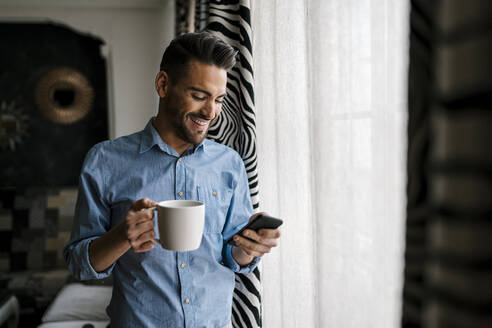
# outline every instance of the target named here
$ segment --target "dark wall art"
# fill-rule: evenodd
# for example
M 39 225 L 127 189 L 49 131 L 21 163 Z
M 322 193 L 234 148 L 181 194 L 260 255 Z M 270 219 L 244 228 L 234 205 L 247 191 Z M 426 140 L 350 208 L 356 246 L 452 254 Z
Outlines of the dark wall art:
M 101 55 L 102 39 L 80 33 L 64 26 L 52 23 L 0 23 L 0 188 L 55 187 L 77 185 L 79 172 L 85 155 L 89 148 L 96 143 L 108 138 L 106 75 L 105 59 Z

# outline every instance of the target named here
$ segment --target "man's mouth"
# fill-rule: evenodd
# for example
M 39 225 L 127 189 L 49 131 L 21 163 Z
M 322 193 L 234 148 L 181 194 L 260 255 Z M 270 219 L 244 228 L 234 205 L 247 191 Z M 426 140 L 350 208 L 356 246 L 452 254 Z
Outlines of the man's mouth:
M 205 126 L 210 122 L 207 120 L 202 120 L 195 117 L 190 117 L 191 121 L 198 125 L 199 126 Z

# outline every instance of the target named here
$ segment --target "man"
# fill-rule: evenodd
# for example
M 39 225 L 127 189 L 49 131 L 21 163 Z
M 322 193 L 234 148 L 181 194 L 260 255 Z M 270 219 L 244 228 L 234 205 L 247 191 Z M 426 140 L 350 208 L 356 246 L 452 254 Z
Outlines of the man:
M 112 298 L 107 310 L 113 327 L 226 327 L 230 325 L 235 272 L 249 273 L 253 270 L 262 256 L 276 246 L 280 234 L 279 230 L 265 229 L 258 231 L 246 230 L 247 238 L 235 234 L 253 217 L 246 172 L 240 156 L 230 148 L 205 139 L 210 125 L 218 118 L 226 93 L 227 71 L 234 66 L 236 53 L 233 48 L 214 36 L 204 32 L 185 34 L 173 40 L 164 53 L 154 86 L 160 98 L 158 116 L 151 119 L 143 131 L 127 136 L 97 144 L 88 153 L 81 172 L 79 193 L 71 239 L 64 251 L 69 268 L 75 277 L 82 280 L 103 278 L 113 273 L 114 285 Z M 204 202 L 206 210 L 204 232 L 200 249 L 189 252 L 173 252 L 154 245 L 155 229 L 152 207 L 160 201 L 169 199 L 190 199 Z M 236 246 L 225 243 L 232 236 Z

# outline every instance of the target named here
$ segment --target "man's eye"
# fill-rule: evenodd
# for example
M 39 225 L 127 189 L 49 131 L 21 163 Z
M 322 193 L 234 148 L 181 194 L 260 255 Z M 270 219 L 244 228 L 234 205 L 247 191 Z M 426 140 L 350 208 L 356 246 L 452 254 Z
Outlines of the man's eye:
M 217 98 L 216 103 L 222 104 L 224 101 L 223 99 L 218 99 Z
M 192 97 L 196 100 L 202 101 L 206 99 L 205 97 L 201 97 L 197 95 L 192 95 Z

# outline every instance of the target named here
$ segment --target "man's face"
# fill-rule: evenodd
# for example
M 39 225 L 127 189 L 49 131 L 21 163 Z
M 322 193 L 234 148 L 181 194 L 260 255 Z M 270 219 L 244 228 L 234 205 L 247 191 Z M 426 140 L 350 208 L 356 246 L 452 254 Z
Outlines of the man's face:
M 226 93 L 227 73 L 225 69 L 195 61 L 189 63 L 187 72 L 177 81 L 170 80 L 165 98 L 167 115 L 176 136 L 188 143 L 195 145 L 201 143 L 206 136 L 210 126 L 219 116 Z

